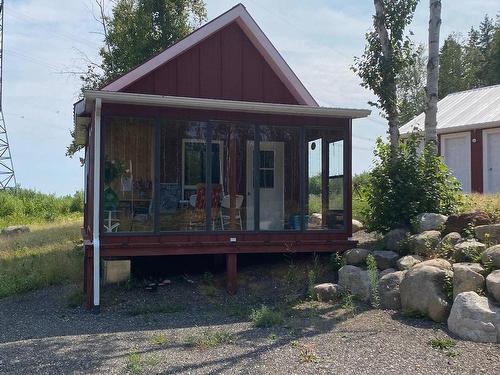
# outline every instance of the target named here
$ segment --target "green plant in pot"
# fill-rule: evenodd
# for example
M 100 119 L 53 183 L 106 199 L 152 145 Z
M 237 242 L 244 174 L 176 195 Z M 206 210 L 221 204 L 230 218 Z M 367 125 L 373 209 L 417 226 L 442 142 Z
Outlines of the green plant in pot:
M 116 210 L 119 201 L 118 194 L 112 189 L 111 184 L 125 173 L 127 172 L 126 166 L 123 162 L 116 160 L 110 160 L 106 156 L 104 164 L 104 198 L 104 210 Z

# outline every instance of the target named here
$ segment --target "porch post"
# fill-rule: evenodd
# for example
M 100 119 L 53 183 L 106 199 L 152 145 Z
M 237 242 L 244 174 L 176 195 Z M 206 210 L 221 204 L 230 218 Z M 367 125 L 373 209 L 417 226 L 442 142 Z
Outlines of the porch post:
M 236 218 L 236 196 L 237 192 L 236 171 L 237 171 L 236 160 L 237 153 L 236 146 L 236 127 L 232 124 L 230 128 L 229 143 L 229 168 L 228 179 L 230 200 L 229 219 L 229 227 L 232 231 L 237 229 Z
M 233 295 L 236 293 L 237 287 L 237 254 L 233 253 L 229 254 L 226 254 L 227 279 L 227 290 L 229 294 Z
M 93 311 L 98 314 L 100 307 L 100 188 L 101 166 L 101 113 L 102 103 L 100 98 L 96 98 L 95 103 L 94 156 L 94 188 L 93 211 L 93 282 L 93 286 L 92 290 L 93 294 Z

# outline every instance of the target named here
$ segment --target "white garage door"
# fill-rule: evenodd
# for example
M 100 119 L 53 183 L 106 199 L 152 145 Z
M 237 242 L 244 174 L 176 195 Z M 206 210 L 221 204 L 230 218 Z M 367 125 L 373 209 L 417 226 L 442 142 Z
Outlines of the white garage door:
M 494 130 L 484 130 L 483 140 L 484 174 L 484 193 L 493 193 L 500 192 L 500 129 L 496 129 Z
M 470 133 L 459 133 L 441 136 L 441 153 L 447 166 L 448 166 L 462 186 L 462 190 L 465 192 L 471 192 L 471 161 L 470 138 Z

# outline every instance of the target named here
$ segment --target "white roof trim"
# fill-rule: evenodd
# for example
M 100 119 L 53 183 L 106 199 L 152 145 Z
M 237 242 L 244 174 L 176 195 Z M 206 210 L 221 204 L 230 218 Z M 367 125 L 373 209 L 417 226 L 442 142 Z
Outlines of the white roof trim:
M 239 4 L 227 12 L 196 30 L 186 37 L 159 54 L 107 85 L 101 90 L 112 91 L 117 91 L 121 90 L 160 66 L 180 55 L 185 51 L 204 40 L 229 24 L 236 21 L 273 70 L 291 92 L 299 103 L 311 106 L 319 106 L 315 100 L 288 65 L 242 4 Z
M 253 102 L 224 100 L 170 96 L 104 91 L 89 90 L 84 92 L 85 104 L 85 112 L 91 112 L 95 100 L 99 98 L 104 103 L 152 106 L 190 109 L 253 113 L 265 114 L 319 117 L 362 118 L 369 116 L 372 111 L 363 109 L 334 108 L 314 106 L 281 104 Z

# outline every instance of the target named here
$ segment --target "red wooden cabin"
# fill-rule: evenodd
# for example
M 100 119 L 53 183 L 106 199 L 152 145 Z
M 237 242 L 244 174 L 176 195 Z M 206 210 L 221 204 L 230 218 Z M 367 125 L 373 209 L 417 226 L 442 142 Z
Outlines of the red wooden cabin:
M 351 119 L 368 116 L 368 110 L 319 107 L 315 101 L 242 5 L 240 4 L 100 90 L 85 92 L 84 99 L 75 104 L 75 124 L 79 141 L 85 145 L 85 215 L 83 233 L 85 240 L 85 275 L 88 307 L 99 308 L 100 259 L 114 257 L 156 256 L 190 254 L 226 254 L 229 292 L 235 292 L 236 258 L 238 253 L 331 252 L 351 247 Z

